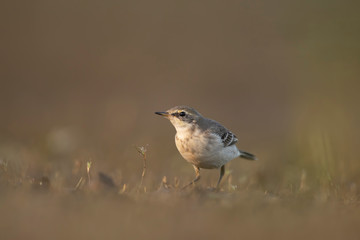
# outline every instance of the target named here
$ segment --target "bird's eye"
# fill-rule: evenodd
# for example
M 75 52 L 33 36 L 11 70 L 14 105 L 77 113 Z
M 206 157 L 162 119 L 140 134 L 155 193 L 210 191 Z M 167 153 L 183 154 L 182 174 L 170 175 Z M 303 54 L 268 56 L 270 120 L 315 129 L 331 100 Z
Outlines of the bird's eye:
M 180 115 L 182 117 L 186 115 L 187 114 L 183 111 L 179 113 L 179 117 Z

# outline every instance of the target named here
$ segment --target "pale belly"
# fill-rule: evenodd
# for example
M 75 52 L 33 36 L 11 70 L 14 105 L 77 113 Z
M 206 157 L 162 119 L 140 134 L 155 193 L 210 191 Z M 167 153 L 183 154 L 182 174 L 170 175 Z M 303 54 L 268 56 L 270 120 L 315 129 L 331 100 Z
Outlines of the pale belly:
M 214 136 L 207 138 L 200 137 L 195 134 L 189 137 L 188 136 L 184 137 L 179 134 L 177 134 L 175 138 L 175 142 L 178 149 L 182 157 L 190 163 L 198 167 L 208 169 L 219 168 L 228 162 L 235 158 L 240 156 L 239 151 L 235 145 L 224 147 L 219 136 Z

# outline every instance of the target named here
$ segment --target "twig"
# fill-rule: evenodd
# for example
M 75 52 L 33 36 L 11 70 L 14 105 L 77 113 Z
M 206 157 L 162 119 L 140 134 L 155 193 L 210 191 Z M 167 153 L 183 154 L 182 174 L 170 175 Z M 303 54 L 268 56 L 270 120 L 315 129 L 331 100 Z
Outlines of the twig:
M 74 189 L 76 191 L 80 189 L 84 181 L 83 177 L 81 177 L 77 183 Z
M 87 172 L 88 180 L 89 186 L 91 182 L 90 171 L 92 163 L 93 162 L 89 161 L 87 163 Z
M 136 149 L 142 157 L 143 159 L 143 172 L 142 170 L 141 180 L 139 188 L 141 188 L 143 185 L 143 181 L 146 174 L 146 155 L 147 149 L 145 145 L 145 147 L 143 146 L 141 147 L 135 146 Z

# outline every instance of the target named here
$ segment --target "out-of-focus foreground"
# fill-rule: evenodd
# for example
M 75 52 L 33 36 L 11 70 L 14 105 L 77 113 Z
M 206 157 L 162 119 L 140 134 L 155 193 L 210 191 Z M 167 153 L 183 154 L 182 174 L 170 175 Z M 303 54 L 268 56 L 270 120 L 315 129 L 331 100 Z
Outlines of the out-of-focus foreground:
M 121 238 L 164 239 L 240 239 L 358 239 L 360 219 L 359 197 L 360 177 L 359 144 L 360 120 L 359 101 L 360 57 L 359 4 L 354 1 L 202 1 L 155 1 L 5 1 L 0 10 L 0 27 L 2 34 L 0 41 L 0 231 L 1 239 L 117 239 Z M 235 159 L 229 165 L 219 193 L 209 190 L 216 182 L 219 171 L 203 171 L 203 177 L 196 187 L 181 191 L 180 187 L 194 177 L 193 168 L 182 159 L 174 144 L 174 130 L 170 123 L 155 115 L 154 111 L 162 111 L 177 105 L 188 105 L 196 108 L 205 116 L 217 120 L 233 131 L 239 138 L 238 147 L 257 155 L 260 161 L 251 162 Z M 146 146 L 146 173 L 142 181 L 143 156 L 139 155 L 136 146 Z

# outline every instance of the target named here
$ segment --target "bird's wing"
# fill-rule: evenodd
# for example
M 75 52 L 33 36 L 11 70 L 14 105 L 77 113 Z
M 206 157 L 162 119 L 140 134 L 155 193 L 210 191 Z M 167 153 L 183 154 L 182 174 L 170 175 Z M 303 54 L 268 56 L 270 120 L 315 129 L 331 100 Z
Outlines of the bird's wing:
M 237 138 L 232 132 L 228 131 L 224 133 L 221 137 L 221 138 L 223 142 L 225 147 L 230 146 L 234 144 L 239 140 Z
M 230 131 L 224 127 L 220 124 L 213 120 L 209 120 L 211 119 L 208 120 L 212 123 L 208 125 L 210 126 L 208 130 L 217 135 L 220 137 L 224 145 L 224 147 L 230 146 L 234 144 L 238 141 L 237 137 Z

